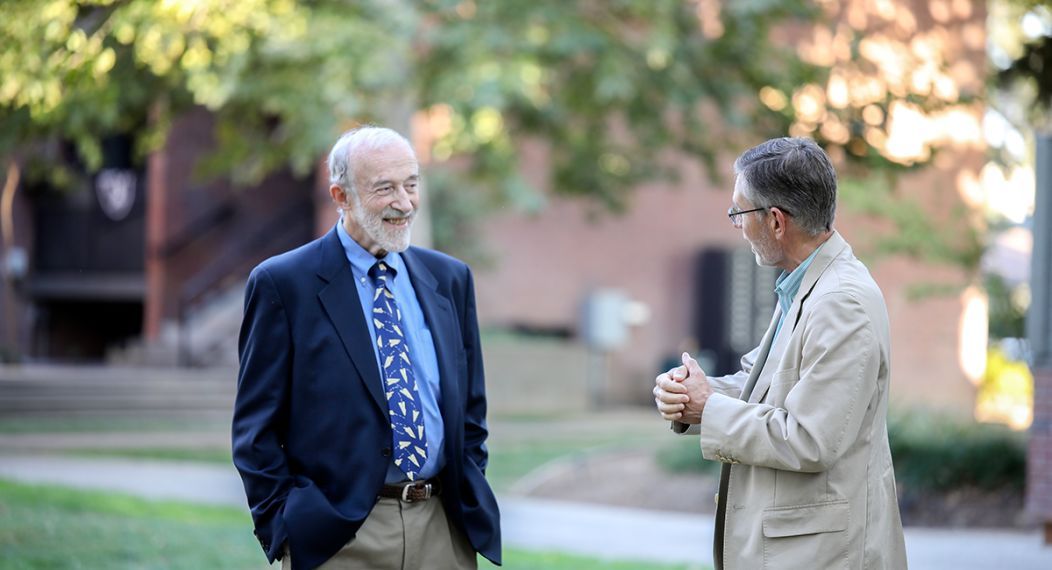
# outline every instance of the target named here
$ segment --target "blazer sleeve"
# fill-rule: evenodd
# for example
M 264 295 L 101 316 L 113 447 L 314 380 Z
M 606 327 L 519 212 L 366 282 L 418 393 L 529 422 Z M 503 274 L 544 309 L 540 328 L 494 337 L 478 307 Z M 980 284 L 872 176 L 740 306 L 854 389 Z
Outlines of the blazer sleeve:
M 703 457 L 798 472 L 820 472 L 832 466 L 857 437 L 868 405 L 876 393 L 881 354 L 879 341 L 869 316 L 860 301 L 846 292 L 835 292 L 815 300 L 809 320 L 803 322 L 802 357 L 799 369 L 779 371 L 773 382 L 793 382 L 782 408 L 763 403 L 749 403 L 714 392 L 707 402 L 700 423 L 700 438 Z
M 465 422 L 464 429 L 464 443 L 466 456 L 472 460 L 484 474 L 488 463 L 488 451 L 485 444 L 488 434 L 486 419 L 487 406 L 485 392 L 483 358 L 477 316 L 473 279 L 470 268 L 466 268 L 466 278 L 462 335 L 467 365 Z
M 287 405 L 292 345 L 289 320 L 271 275 L 263 268 L 257 268 L 250 276 L 246 288 L 244 316 L 239 339 L 240 370 L 232 426 L 232 447 L 234 463 L 242 478 L 255 526 L 255 533 L 271 561 L 279 556 L 287 535 L 282 515 L 286 498 L 292 486 L 292 479 L 283 448 L 288 415 Z

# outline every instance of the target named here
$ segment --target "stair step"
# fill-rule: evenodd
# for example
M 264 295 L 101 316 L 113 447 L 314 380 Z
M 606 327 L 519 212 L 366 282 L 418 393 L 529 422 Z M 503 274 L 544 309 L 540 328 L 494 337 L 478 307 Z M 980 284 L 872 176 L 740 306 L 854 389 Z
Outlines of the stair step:
M 48 365 L 24 365 L 20 366 L 0 366 L 0 417 L 55 415 L 94 415 L 103 416 L 137 414 L 144 415 L 194 415 L 202 413 L 228 415 L 232 412 L 237 380 L 235 369 L 163 369 L 84 367 Z

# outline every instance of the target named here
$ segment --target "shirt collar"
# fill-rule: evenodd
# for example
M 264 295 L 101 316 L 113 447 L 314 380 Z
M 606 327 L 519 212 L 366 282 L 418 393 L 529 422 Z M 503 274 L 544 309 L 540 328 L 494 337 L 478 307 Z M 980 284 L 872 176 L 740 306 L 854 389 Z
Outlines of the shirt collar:
M 376 258 L 359 244 L 346 232 L 341 219 L 336 223 L 338 237 L 343 247 L 346 256 L 352 267 L 358 275 L 367 275 L 370 268 L 378 261 L 385 261 L 395 272 L 395 278 L 402 273 L 404 266 L 400 255 L 396 252 L 388 252 L 383 258 Z
M 823 242 L 798 266 L 791 272 L 787 272 L 783 271 L 776 281 L 775 293 L 777 294 L 783 315 L 787 313 L 799 290 L 806 272 L 808 268 L 819 251 L 826 243 Z

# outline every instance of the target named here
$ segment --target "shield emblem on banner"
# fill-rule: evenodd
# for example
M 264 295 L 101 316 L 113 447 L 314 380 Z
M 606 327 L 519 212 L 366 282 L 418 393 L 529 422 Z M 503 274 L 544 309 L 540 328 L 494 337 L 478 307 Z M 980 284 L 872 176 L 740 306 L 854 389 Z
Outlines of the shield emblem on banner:
M 127 216 L 135 202 L 136 194 L 137 178 L 134 170 L 124 169 L 104 169 L 98 173 L 95 183 L 96 194 L 100 205 L 107 217 L 114 221 L 121 221 Z

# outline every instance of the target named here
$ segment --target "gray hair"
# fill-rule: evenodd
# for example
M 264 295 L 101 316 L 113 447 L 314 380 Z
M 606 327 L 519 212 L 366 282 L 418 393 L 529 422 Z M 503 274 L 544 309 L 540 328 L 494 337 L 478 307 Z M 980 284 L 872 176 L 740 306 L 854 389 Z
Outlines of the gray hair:
M 330 184 L 340 186 L 346 190 L 354 190 L 353 182 L 354 178 L 352 170 L 356 163 L 354 159 L 361 153 L 378 149 L 393 143 L 403 143 L 413 152 L 412 146 L 406 137 L 391 129 L 372 125 L 364 125 L 343 133 L 332 147 L 327 161 L 330 179 Z
M 757 207 L 778 207 L 785 210 L 803 230 L 813 236 L 832 229 L 836 209 L 837 175 L 828 156 L 812 139 L 787 137 L 769 140 L 744 152 L 734 163 L 734 172 L 746 182 L 746 197 Z

